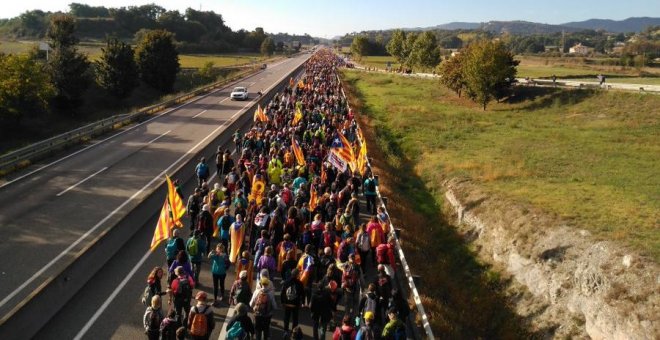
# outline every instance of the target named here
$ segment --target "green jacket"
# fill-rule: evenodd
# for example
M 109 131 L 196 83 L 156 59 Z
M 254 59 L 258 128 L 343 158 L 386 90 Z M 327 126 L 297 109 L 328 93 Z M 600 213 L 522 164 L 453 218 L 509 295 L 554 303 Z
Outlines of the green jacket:
M 394 334 L 396 329 L 400 327 L 404 327 L 405 329 L 405 325 L 402 321 L 397 318 L 398 319 L 391 320 L 387 323 L 383 329 L 382 336 L 385 339 L 390 339 Z

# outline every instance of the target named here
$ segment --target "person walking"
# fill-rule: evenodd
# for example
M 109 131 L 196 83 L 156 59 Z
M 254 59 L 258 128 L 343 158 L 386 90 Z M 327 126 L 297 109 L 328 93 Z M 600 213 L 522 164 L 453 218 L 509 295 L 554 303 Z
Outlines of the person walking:
M 199 275 L 201 271 L 201 267 L 202 263 L 203 255 L 206 254 L 207 248 L 206 241 L 201 237 L 201 233 L 199 230 L 195 230 L 192 237 L 187 240 L 186 246 L 186 250 L 189 256 L 193 272 L 193 277 L 195 282 L 199 285 Z
M 171 280 L 175 280 L 177 276 L 175 271 L 178 267 L 182 267 L 182 268 L 191 278 L 195 276 L 190 262 L 186 252 L 182 250 L 178 252 L 176 259 L 172 263 L 168 271 L 170 275 Z M 171 281 L 169 282 L 170 286 L 172 281 Z
M 197 177 L 198 181 L 198 187 L 202 187 L 202 183 L 207 182 L 207 180 L 209 176 L 209 168 L 205 157 L 201 157 L 200 160 L 195 169 L 195 173 Z
M 188 332 L 193 340 L 208 340 L 215 325 L 214 320 L 212 307 L 206 303 L 207 295 L 205 292 L 201 291 L 195 295 L 196 305 L 190 308 L 187 326 Z
M 160 336 L 160 325 L 164 317 L 161 307 L 161 299 L 160 295 L 156 295 L 152 297 L 150 306 L 147 308 L 143 317 L 143 324 L 148 340 L 159 340 Z
M 255 332 L 255 328 L 254 324 L 252 320 L 248 314 L 249 308 L 247 304 L 241 302 L 236 305 L 235 314 L 229 320 L 226 328 L 227 334 L 227 339 L 250 339 L 254 336 Z
M 366 201 L 366 209 L 369 214 L 376 215 L 376 202 L 377 194 L 376 189 L 378 185 L 378 182 L 376 178 L 374 178 L 373 174 L 370 174 L 368 178 L 364 182 L 364 194 Z
M 175 260 L 179 252 L 185 250 L 185 244 L 184 240 L 180 236 L 180 231 L 177 227 L 172 230 L 172 236 L 168 241 L 165 248 L 167 265 L 169 269 L 172 264 Z M 172 280 L 168 277 L 168 283 Z
M 334 311 L 334 305 L 331 296 L 331 289 L 336 289 L 338 284 L 334 281 L 330 281 L 327 286 L 322 287 L 313 293 L 310 309 L 313 322 L 313 336 L 314 340 L 325 339 L 326 331 L 330 320 L 332 320 Z
M 282 288 L 280 296 L 282 304 L 284 308 L 284 323 L 285 339 L 289 332 L 289 325 L 291 320 L 292 327 L 296 327 L 298 324 L 300 307 L 304 298 L 304 287 L 301 281 L 298 279 L 299 273 L 298 269 L 293 269 L 289 278 L 283 282 Z
M 162 285 L 161 281 L 164 274 L 163 269 L 159 266 L 155 266 L 152 270 L 148 276 L 147 281 L 147 286 L 143 295 L 142 299 L 142 303 L 147 306 L 151 304 L 152 296 L 161 296 L 165 294 L 162 290 Z
M 253 309 L 255 317 L 255 326 L 256 340 L 266 340 L 270 338 L 270 324 L 274 309 L 277 309 L 277 304 L 274 295 L 270 280 L 263 276 L 260 280 L 261 287 L 256 289 L 250 302 L 250 307 Z
M 242 270 L 239 274 L 238 279 L 234 281 L 230 290 L 229 297 L 229 305 L 237 305 L 241 303 L 249 305 L 251 299 L 252 293 L 248 279 L 248 271 Z
M 389 321 L 384 327 L 381 335 L 384 340 L 391 340 L 406 339 L 406 327 L 405 323 L 398 318 L 396 309 L 390 309 L 388 312 Z
M 176 340 L 176 332 L 180 325 L 177 319 L 175 309 L 170 309 L 168 313 L 166 318 L 163 319 L 160 325 L 161 340 Z
M 208 257 L 211 261 L 211 269 L 213 281 L 213 288 L 214 296 L 213 305 L 217 307 L 223 299 L 225 290 L 225 286 L 226 272 L 230 264 L 229 258 L 226 252 L 224 245 L 218 243 L 214 251 L 209 252 Z M 220 293 L 218 299 L 218 283 L 220 286 Z
M 375 317 L 373 313 L 369 312 L 365 312 L 363 316 L 364 322 L 358 331 L 355 340 L 377 340 L 381 339 L 381 334 L 380 330 L 375 322 Z
M 186 213 L 189 218 L 190 222 L 190 230 L 192 233 L 197 225 L 197 219 L 201 209 L 202 205 L 201 188 L 195 188 L 194 192 L 189 197 L 187 202 L 187 206 Z
M 169 291 L 170 295 L 170 304 L 173 302 L 177 317 L 183 325 L 187 324 L 187 317 L 192 297 L 192 292 L 195 284 L 191 276 L 180 266 L 175 269 L 176 279 L 172 281 Z
M 214 221 L 209 204 L 204 204 L 202 208 L 201 214 L 199 215 L 197 228 L 196 231 L 199 231 L 202 237 L 205 239 L 207 248 L 212 249 L 211 242 L 214 229 Z

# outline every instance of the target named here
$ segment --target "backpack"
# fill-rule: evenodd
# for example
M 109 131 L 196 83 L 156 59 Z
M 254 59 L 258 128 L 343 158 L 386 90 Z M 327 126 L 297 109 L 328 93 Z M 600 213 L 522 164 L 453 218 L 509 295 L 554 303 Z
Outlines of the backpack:
M 352 331 L 348 332 L 346 332 L 342 330 L 341 329 L 339 335 L 340 333 L 339 339 L 342 340 L 352 340 Z
M 204 177 L 208 176 L 208 170 L 209 172 L 208 165 L 205 163 L 201 163 L 198 165 L 197 172 L 198 177 Z
M 193 237 L 188 243 L 187 248 L 188 253 L 191 257 L 198 256 L 199 254 L 199 250 L 197 238 Z
M 153 310 L 153 308 L 149 317 L 149 321 L 148 326 L 149 330 L 156 331 L 160 331 L 160 326 L 162 319 L 162 318 L 159 311 L 157 310 Z
M 368 182 L 367 186 L 367 190 L 372 193 L 374 193 L 376 190 L 376 185 L 374 180 L 372 179 L 371 178 Z
M 177 321 L 170 319 L 164 319 L 162 323 L 161 324 L 161 329 L 160 327 L 161 335 L 163 340 L 176 339 L 176 331 L 179 327 L 179 323 Z
M 249 285 L 246 284 L 241 281 L 238 285 L 236 290 L 235 297 L 235 302 L 238 303 L 243 302 L 241 303 L 249 304 L 251 296 Z
M 377 305 L 377 302 L 375 298 L 372 299 L 367 293 L 365 303 L 363 310 L 363 312 L 367 312 L 368 311 L 373 312 L 375 313 Z
M 380 264 L 390 264 L 389 259 L 387 255 L 388 249 L 389 248 L 387 244 L 380 244 L 376 249 L 376 255 L 377 263 Z
M 297 300 L 298 296 L 297 288 L 295 282 L 291 281 L 290 285 L 289 286 L 285 291 L 285 296 L 288 301 L 289 302 L 293 302 Z
M 195 314 L 191 322 L 190 335 L 194 336 L 198 336 L 202 337 L 207 335 L 208 331 L 208 322 L 207 315 L 204 313 L 200 313 L 199 309 L 195 306 L 193 310 Z M 208 307 L 204 308 L 204 312 L 207 312 Z
M 360 332 L 362 336 L 362 339 L 367 340 L 375 340 L 375 337 L 374 330 L 369 328 L 365 325 L 361 327 Z
M 175 238 L 170 238 L 167 244 L 165 249 L 167 258 L 170 259 L 174 259 L 176 256 L 178 251 Z
M 361 251 L 366 252 L 370 250 L 370 242 L 368 233 L 364 232 L 362 232 L 358 238 L 357 243 L 358 247 Z
M 267 316 L 270 310 L 270 303 L 268 295 L 265 291 L 262 290 L 257 296 L 255 302 L 255 307 L 254 309 L 255 315 L 262 316 Z
M 404 325 L 400 325 L 394 332 L 393 335 L 393 339 L 396 340 L 407 340 L 406 329 Z
M 242 325 L 239 321 L 235 321 L 232 325 L 227 331 L 226 336 L 226 340 L 232 340 L 237 339 L 235 340 L 243 339 L 246 335 L 244 329 L 243 331 Z
M 176 293 L 175 298 L 177 298 L 181 301 L 189 301 L 192 296 L 192 288 L 189 281 L 187 276 L 183 278 L 178 278 L 178 285 Z
M 347 287 L 350 288 L 354 287 L 356 282 L 356 278 L 357 274 L 353 265 L 349 264 L 344 267 L 344 270 L 342 276 L 342 281 L 345 282 Z
M 150 285 L 148 284 L 145 288 L 145 289 L 142 295 L 141 302 L 146 306 L 150 306 L 151 304 L 151 300 L 153 296 L 152 290 Z

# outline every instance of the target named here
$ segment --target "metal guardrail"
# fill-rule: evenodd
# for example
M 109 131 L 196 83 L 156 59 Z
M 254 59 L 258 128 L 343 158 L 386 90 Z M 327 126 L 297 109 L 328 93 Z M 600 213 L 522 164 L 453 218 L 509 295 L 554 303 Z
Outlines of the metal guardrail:
M 0 156 L 0 176 L 3 176 L 15 170 L 26 167 L 34 161 L 54 152 L 89 139 L 106 132 L 140 120 L 147 116 L 163 110 L 174 105 L 179 104 L 199 95 L 204 94 L 242 78 L 251 73 L 256 73 L 260 68 L 256 66 L 245 71 L 239 73 L 231 77 L 204 87 L 200 88 L 167 101 L 143 108 L 133 113 L 116 115 L 84 126 L 30 145 L 26 147 L 10 152 L 4 155 Z
M 420 317 L 425 334 L 427 339 L 435 339 L 430 324 L 428 317 L 423 306 L 410 268 L 406 259 L 398 237 L 396 234 L 394 226 L 390 220 L 388 240 L 390 236 L 395 239 L 397 254 L 402 267 L 405 274 L 405 278 L 408 284 L 412 296 L 417 308 L 417 313 Z M 387 208 L 378 188 L 376 187 L 377 196 L 381 206 L 384 208 L 385 212 L 389 215 Z M 342 85 L 341 91 L 344 98 L 348 101 Z M 367 158 L 367 167 L 371 169 L 370 161 Z M 341 79 L 337 76 L 339 82 L 341 85 Z M 346 106 L 350 109 L 350 104 Z

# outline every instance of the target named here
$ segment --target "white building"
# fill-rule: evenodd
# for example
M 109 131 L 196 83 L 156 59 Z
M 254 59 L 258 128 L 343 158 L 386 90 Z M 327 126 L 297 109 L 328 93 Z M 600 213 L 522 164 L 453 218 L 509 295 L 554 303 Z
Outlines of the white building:
M 594 49 L 590 47 L 585 46 L 580 43 L 578 43 L 569 49 L 569 53 L 573 54 L 586 55 L 594 51 Z

